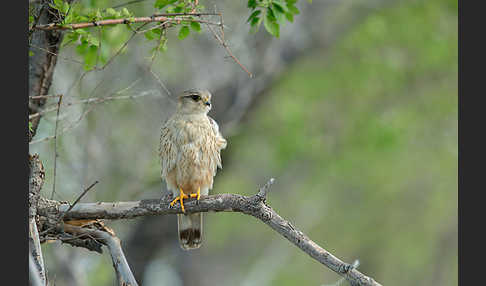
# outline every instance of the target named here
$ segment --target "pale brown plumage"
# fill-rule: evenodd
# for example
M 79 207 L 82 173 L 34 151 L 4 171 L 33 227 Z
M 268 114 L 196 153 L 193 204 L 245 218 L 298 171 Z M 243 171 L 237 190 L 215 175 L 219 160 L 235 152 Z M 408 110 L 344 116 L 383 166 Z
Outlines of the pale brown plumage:
M 162 167 L 161 176 L 166 181 L 168 189 L 173 193 L 174 197 L 182 196 L 181 188 L 184 194 L 194 198 L 200 189 L 200 195 L 208 195 L 213 185 L 213 178 L 216 174 L 218 167 L 222 169 L 220 151 L 226 147 L 226 140 L 222 137 L 217 124 L 213 119 L 206 115 L 211 108 L 211 94 L 206 90 L 195 89 L 184 92 L 178 99 L 178 105 L 175 114 L 170 117 L 162 127 L 159 152 Z M 200 247 L 202 234 L 202 213 L 186 215 L 178 215 L 179 240 L 183 249 L 191 249 Z

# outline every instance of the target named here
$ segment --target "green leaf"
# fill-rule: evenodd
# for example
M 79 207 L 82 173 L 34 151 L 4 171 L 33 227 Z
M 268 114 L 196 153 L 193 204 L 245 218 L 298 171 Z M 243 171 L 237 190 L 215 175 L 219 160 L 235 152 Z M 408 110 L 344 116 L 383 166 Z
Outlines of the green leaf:
M 247 20 L 247 22 L 250 22 L 254 19 L 252 18 L 258 17 L 258 16 L 261 12 L 261 10 L 255 10 L 249 17 Z
M 107 14 L 111 16 L 113 16 L 117 14 L 116 10 L 112 8 L 107 8 L 106 11 Z
M 187 26 L 182 26 L 179 32 L 178 37 L 181 41 L 182 40 L 188 36 L 190 32 L 189 27 Z
M 293 14 L 289 12 L 290 13 L 286 13 L 285 15 L 287 19 L 289 22 L 293 22 Z
M 298 0 L 285 0 L 285 2 L 287 3 L 287 7 L 289 5 L 295 5 L 293 4 L 297 3 Z
M 83 42 L 77 46 L 76 47 L 76 52 L 80 55 L 84 55 L 88 47 L 88 43 L 87 42 Z
M 99 42 L 98 38 L 97 38 L 93 36 L 89 35 L 88 39 L 88 43 L 94 46 L 98 47 L 100 43 Z
M 71 32 L 70 32 L 65 35 L 61 44 L 61 47 L 64 47 L 70 43 L 75 42 L 79 39 L 80 34 L 75 31 Z
M 69 10 L 69 3 L 65 2 L 63 2 L 63 4 L 61 8 L 61 10 L 65 15 Z
M 29 56 L 33 56 L 35 54 L 31 51 L 29 51 Z
M 190 25 L 193 30 L 197 32 L 201 32 L 201 30 L 200 23 L 198 22 L 191 22 Z
M 279 1 L 273 0 L 272 4 L 276 11 L 281 12 L 279 13 L 283 13 L 288 12 L 288 8 L 284 4 Z
M 258 17 L 256 17 L 252 19 L 250 23 L 251 26 L 254 27 L 256 26 L 257 29 L 258 27 L 261 23 L 263 19 Z
M 272 22 L 276 22 L 277 18 L 275 16 L 273 9 L 270 7 L 268 7 L 266 11 L 266 18 L 268 18 L 268 20 Z
M 175 5 L 174 12 L 175 13 L 181 13 L 185 12 L 185 3 L 182 3 L 180 4 L 176 6 Z
M 87 49 L 84 58 L 85 62 L 84 67 L 85 70 L 89 70 L 93 68 L 94 67 L 96 63 L 98 47 L 93 45 L 90 45 Z
M 255 9 L 257 6 L 257 1 L 255 0 L 248 0 L 248 8 Z
M 288 8 L 291 13 L 296 14 L 300 14 L 300 13 L 299 9 L 292 4 L 293 5 L 287 5 Z
M 152 40 L 156 37 L 155 36 L 154 30 L 150 30 L 146 32 L 145 31 L 144 35 L 148 40 Z
M 273 10 L 274 16 L 275 16 L 278 23 L 284 23 L 285 21 L 285 11 L 282 7 L 275 3 L 273 3 L 272 8 L 273 6 L 272 12 Z
M 163 9 L 165 6 L 169 5 L 171 1 L 165 0 L 156 0 L 154 4 L 154 7 L 159 9 Z M 174 0 L 172 3 L 175 2 Z
M 128 9 L 124 7 L 121 12 L 121 14 L 124 15 L 122 16 L 126 18 L 132 16 Z
M 266 30 L 272 35 L 278 38 L 279 36 L 279 25 L 276 21 L 275 17 L 272 13 L 270 9 L 267 9 L 267 13 L 265 18 L 264 19 L 264 25 Z
M 89 33 L 87 30 L 83 29 L 78 29 L 74 32 L 78 33 L 76 34 L 85 35 Z
M 29 131 L 32 132 L 33 132 L 33 126 L 31 122 L 29 120 L 28 124 L 29 122 L 28 126 L 29 124 L 28 128 L 29 126 Z
M 175 7 L 171 6 L 166 9 L 166 13 L 170 13 L 168 14 L 173 13 L 174 13 Z
M 54 0 L 54 4 L 55 8 L 58 8 L 56 9 L 61 10 L 63 5 L 63 1 L 61 0 Z

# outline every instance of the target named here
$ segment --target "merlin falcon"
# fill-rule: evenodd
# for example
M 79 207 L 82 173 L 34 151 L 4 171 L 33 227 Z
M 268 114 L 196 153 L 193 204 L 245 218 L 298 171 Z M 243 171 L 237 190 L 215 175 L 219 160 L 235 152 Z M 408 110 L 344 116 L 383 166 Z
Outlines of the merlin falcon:
M 227 143 L 220 133 L 218 125 L 212 118 L 207 115 L 211 108 L 211 94 L 208 90 L 193 89 L 183 92 L 177 99 L 177 110 L 166 122 L 162 127 L 160 141 L 159 153 L 162 167 L 161 176 L 166 182 L 167 188 L 175 198 L 169 205 L 174 206 L 178 201 L 184 213 L 184 199 L 193 198 L 199 200 L 201 196 L 207 195 L 213 186 L 213 180 L 218 168 L 222 168 L 220 151 L 226 147 Z M 191 214 L 177 214 L 179 242 L 183 250 L 187 250 L 199 248 L 202 242 L 202 213 L 195 213 Z

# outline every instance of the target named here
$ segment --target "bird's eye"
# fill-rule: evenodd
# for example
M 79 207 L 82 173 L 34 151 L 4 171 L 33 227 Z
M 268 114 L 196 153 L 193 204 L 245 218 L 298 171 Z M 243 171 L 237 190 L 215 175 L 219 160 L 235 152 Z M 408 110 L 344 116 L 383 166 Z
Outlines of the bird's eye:
M 202 98 L 198 95 L 191 95 L 191 98 L 195 101 L 197 101 L 201 99 Z

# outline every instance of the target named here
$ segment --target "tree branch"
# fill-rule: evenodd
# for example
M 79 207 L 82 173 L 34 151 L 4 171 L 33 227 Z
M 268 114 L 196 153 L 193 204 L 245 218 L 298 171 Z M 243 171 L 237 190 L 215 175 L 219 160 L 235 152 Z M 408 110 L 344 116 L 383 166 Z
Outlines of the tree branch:
M 40 198 L 40 191 L 43 185 L 45 176 L 44 168 L 37 154 L 31 156 L 30 154 L 28 160 L 30 170 L 29 177 L 29 191 L 28 195 L 29 201 L 29 250 L 33 260 L 33 264 L 36 268 L 37 273 L 43 284 L 45 284 L 46 278 L 45 270 L 42 253 L 40 245 L 40 239 L 37 227 L 36 219 L 38 202 Z
M 35 46 L 43 50 L 34 51 L 32 56 L 29 56 L 29 96 L 36 96 L 48 94 L 49 89 L 51 85 L 54 71 L 57 61 L 57 56 L 55 56 L 58 52 L 63 38 L 63 34 L 57 31 L 46 32 L 40 31 L 33 31 L 34 27 L 32 27 L 29 43 L 30 46 Z M 47 5 L 45 9 L 41 9 L 36 22 L 43 24 L 52 22 L 56 20 L 56 17 L 51 13 L 53 8 L 52 8 Z M 29 114 L 35 113 L 45 105 L 47 99 L 29 99 Z M 37 127 L 40 121 L 40 117 L 29 119 L 29 121 L 32 125 L 32 131 L 29 132 L 29 143 L 36 134 Z M 37 4 L 35 6 L 44 5 L 44 3 Z
M 163 22 L 177 22 L 182 21 L 197 22 L 212 25 L 220 26 L 222 24 L 218 23 L 200 19 L 194 19 L 185 16 L 199 16 L 203 14 L 199 13 L 196 13 L 194 14 L 189 14 L 181 15 L 177 17 L 158 16 L 148 17 L 120 18 L 122 19 L 112 19 L 97 21 L 80 23 L 68 24 L 62 25 L 57 23 L 53 23 L 42 25 L 38 25 L 33 27 L 33 29 L 42 30 L 74 30 L 84 28 L 95 27 L 100 26 L 122 24 L 140 23 Z M 169 16 L 171 14 L 165 14 Z
M 30 285 L 37 286 L 41 286 L 45 285 L 45 283 L 43 284 L 39 274 L 39 272 L 38 272 L 31 253 L 29 253 L 29 277 Z
M 221 194 L 201 197 L 200 201 L 189 200 L 184 204 L 186 213 L 207 212 L 211 211 L 218 212 L 240 212 L 254 217 L 262 221 L 310 256 L 333 271 L 345 278 L 353 285 L 368 285 L 379 286 L 380 284 L 355 269 L 349 264 L 345 263 L 321 247 L 283 218 L 265 203 L 266 191 L 273 181 L 272 179 L 253 196 L 246 196 L 235 194 Z M 129 202 L 113 202 L 79 203 L 68 212 L 69 204 L 63 204 L 45 199 L 39 202 L 39 214 L 47 214 L 54 209 L 60 214 L 64 215 L 64 220 L 75 219 L 126 219 L 152 215 L 181 214 L 182 210 L 179 206 L 173 207 L 168 206 L 173 196 L 167 195 L 159 200 L 153 199 Z
M 39 234 L 37 229 L 37 225 L 34 218 L 29 218 L 29 249 L 30 251 L 29 256 L 33 259 L 32 264 L 36 269 L 30 269 L 30 272 L 36 271 L 37 275 L 41 282 L 41 285 L 46 285 L 46 276 L 42 253 L 41 249 L 40 244 Z M 31 266 L 29 263 L 29 269 Z
M 139 286 L 135 279 L 131 271 L 122 249 L 121 244 L 119 238 L 105 231 L 79 227 L 67 224 L 64 225 L 64 230 L 69 233 L 73 234 L 80 237 L 86 236 L 91 237 L 95 239 L 106 245 L 109 250 L 117 277 L 118 285 L 123 286 Z

